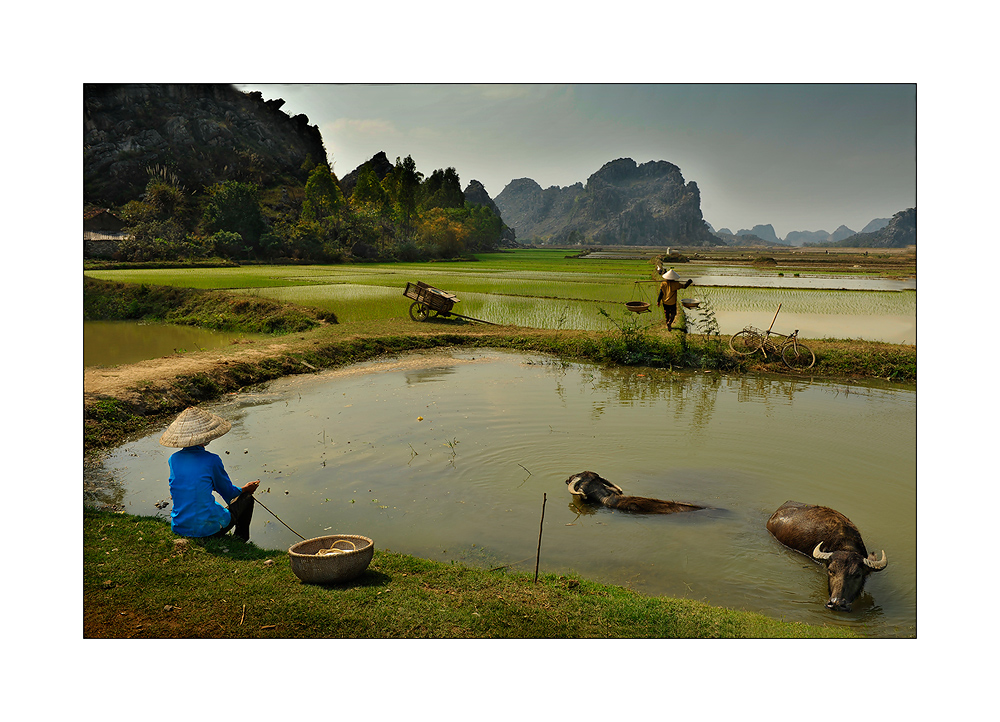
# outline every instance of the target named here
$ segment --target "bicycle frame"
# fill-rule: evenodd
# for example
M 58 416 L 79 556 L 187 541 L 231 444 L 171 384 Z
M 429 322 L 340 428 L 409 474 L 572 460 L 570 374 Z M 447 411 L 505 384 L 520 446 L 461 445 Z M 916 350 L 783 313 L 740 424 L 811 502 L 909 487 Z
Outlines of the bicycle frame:
M 748 356 L 760 351 L 766 359 L 769 351 L 782 359 L 787 366 L 797 370 L 811 368 L 815 362 L 815 355 L 808 346 L 798 340 L 798 329 L 787 335 L 773 331 L 773 326 L 781 307 L 780 303 L 768 330 L 761 331 L 750 326 L 730 337 L 730 348 L 739 355 Z

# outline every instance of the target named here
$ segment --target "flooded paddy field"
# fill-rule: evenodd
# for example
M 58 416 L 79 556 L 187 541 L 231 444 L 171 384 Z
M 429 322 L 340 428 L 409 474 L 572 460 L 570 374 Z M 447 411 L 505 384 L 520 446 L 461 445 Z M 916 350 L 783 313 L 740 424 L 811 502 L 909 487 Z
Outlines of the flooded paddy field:
M 557 573 L 575 572 L 647 594 L 689 598 L 793 621 L 850 626 L 875 637 L 916 635 L 916 388 L 885 383 L 860 385 L 762 376 L 727 376 L 561 362 L 547 356 L 478 350 L 403 356 L 304 377 L 286 378 L 208 406 L 233 422 L 233 431 L 208 446 L 221 456 L 237 486 L 261 478 L 260 500 L 298 534 L 355 533 L 372 537 L 378 547 L 436 560 L 531 571 L 534 567 L 543 497 L 547 499 L 539 570 Z M 866 591 L 848 614 L 825 610 L 826 578 L 821 566 L 780 546 L 763 527 L 770 514 L 788 499 L 834 507 L 856 522 L 870 548 L 887 553 L 889 568 L 870 577 Z M 103 500 L 136 515 L 167 515 L 155 505 L 169 499 L 167 459 L 172 450 L 158 445 L 159 430 L 109 453 L 100 472 L 115 480 Z M 565 478 L 582 470 L 594 470 L 633 494 L 708 505 L 709 510 L 664 516 L 633 515 L 578 504 L 567 491 Z M 253 542 L 264 548 L 286 549 L 300 538 L 258 505 L 251 530 Z
M 209 330 L 197 327 L 170 324 L 123 321 L 85 321 L 83 337 L 84 343 L 84 367 L 121 365 L 173 354 L 228 347 L 237 341 L 264 338 L 256 335 Z
M 405 263 L 328 266 L 258 266 L 212 269 L 160 269 L 88 271 L 88 275 L 118 281 L 221 289 L 334 311 L 341 323 L 406 318 L 411 301 L 402 294 L 408 282 L 421 281 L 459 296 L 454 312 L 493 323 L 535 328 L 600 331 L 613 329 L 613 322 L 632 316 L 624 308 L 628 301 L 649 301 L 653 311 L 636 319 L 649 325 L 662 324 L 662 316 L 655 304 L 657 288 L 650 259 L 644 256 L 600 259 L 566 258 L 567 252 L 530 250 L 506 254 L 485 254 L 476 260 L 447 263 Z M 883 278 L 861 269 L 840 269 L 835 273 L 815 274 L 803 270 L 797 279 L 793 274 L 720 260 L 712 263 L 698 261 L 677 266 L 683 278 L 694 278 L 694 285 L 680 295 L 710 301 L 721 334 L 730 335 L 749 325 L 766 328 L 780 302 L 782 310 L 774 329 L 786 334 L 797 328 L 803 338 L 841 338 L 911 344 L 916 342 L 916 279 Z M 431 318 L 428 327 L 442 323 Z

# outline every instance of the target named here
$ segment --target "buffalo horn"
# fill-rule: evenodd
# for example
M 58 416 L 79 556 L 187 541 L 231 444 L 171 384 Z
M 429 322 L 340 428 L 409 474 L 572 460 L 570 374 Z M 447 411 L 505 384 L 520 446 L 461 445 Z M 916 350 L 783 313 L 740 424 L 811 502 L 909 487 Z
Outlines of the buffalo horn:
M 884 569 L 887 565 L 887 559 L 884 550 L 881 551 L 882 556 L 881 560 L 877 560 L 873 551 L 864 561 L 865 565 L 876 571 Z
M 832 557 L 832 553 L 828 552 L 822 552 L 821 549 L 823 542 L 820 542 L 815 548 L 812 555 L 815 559 L 822 560 L 828 560 Z
M 583 495 L 583 492 L 579 491 L 575 486 L 581 481 L 581 477 L 577 476 L 572 480 L 568 486 L 568 489 L 571 494 L 579 495 Z

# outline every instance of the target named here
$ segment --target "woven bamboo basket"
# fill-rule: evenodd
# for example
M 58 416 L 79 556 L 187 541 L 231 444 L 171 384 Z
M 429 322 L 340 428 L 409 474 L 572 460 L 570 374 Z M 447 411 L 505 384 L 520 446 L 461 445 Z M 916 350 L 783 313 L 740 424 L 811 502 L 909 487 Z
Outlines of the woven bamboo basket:
M 685 298 L 681 300 L 682 305 L 686 308 L 698 308 L 701 302 L 697 299 Z
M 370 538 L 357 535 L 338 534 L 314 538 L 302 541 L 290 547 L 288 552 L 293 573 L 303 582 L 321 584 L 339 583 L 351 580 L 364 572 L 373 558 L 374 544 Z
M 627 309 L 628 310 L 637 313 L 648 312 L 650 305 L 648 302 L 636 301 L 630 301 L 625 304 Z

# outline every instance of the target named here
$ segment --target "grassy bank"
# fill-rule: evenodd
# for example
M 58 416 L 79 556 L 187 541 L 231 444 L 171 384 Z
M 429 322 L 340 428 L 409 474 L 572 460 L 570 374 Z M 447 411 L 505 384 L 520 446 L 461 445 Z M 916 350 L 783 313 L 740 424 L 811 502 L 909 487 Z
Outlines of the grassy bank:
M 221 292 L 169 286 L 123 283 L 95 279 L 84 275 L 84 320 L 144 320 L 196 326 L 214 330 L 237 331 L 248 333 L 277 334 L 305 331 L 317 327 L 326 322 L 336 323 L 336 316 L 331 312 L 258 298 L 252 298 Z
M 366 574 L 344 585 L 305 585 L 292 574 L 286 553 L 263 550 L 232 538 L 195 542 L 174 536 L 165 520 L 88 510 L 84 516 L 84 636 L 88 638 L 686 638 L 749 638 L 856 637 L 850 629 L 781 622 L 758 614 L 712 607 L 696 601 L 644 596 L 622 588 L 597 584 L 573 575 L 540 575 L 537 585 L 531 576 L 500 569 L 489 570 L 428 561 L 378 548 Z

